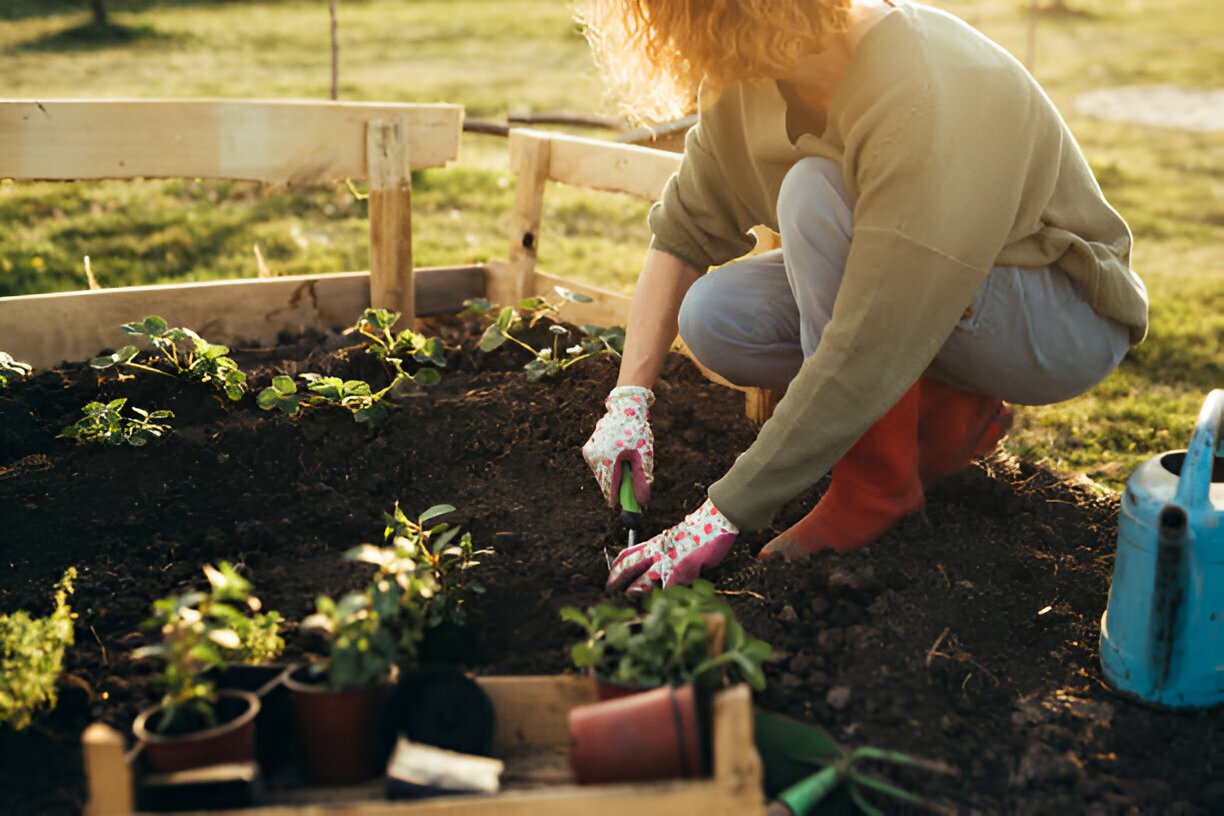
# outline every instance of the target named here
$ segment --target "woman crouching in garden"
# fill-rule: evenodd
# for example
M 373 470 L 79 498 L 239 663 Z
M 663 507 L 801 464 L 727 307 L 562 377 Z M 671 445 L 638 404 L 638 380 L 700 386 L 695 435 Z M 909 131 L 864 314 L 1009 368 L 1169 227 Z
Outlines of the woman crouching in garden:
M 581 17 L 605 74 L 634 112 L 656 121 L 678 115 L 698 97 L 699 123 L 688 133 L 682 165 L 649 215 L 654 237 L 634 293 L 618 383 L 583 453 L 609 502 L 614 502 L 622 467 L 630 467 L 638 501 L 648 500 L 654 462 L 648 416 L 654 382 L 677 332 L 699 361 L 735 384 L 785 391 L 774 415 L 696 510 L 673 528 L 618 555 L 607 586 L 636 592 L 692 580 L 725 557 L 739 533 L 768 526 L 781 506 L 832 471 L 832 484 L 811 513 L 766 545 L 760 556 L 801 557 L 824 549 L 847 550 L 866 546 L 906 515 L 922 509 L 926 487 L 992 449 L 1012 424 L 1008 403 L 1049 404 L 1079 395 L 1106 377 L 1147 330 L 1147 295 L 1129 264 L 1131 232 L 1103 196 L 1079 147 L 1048 97 L 1016 59 L 959 19 L 930 7 L 893 0 L 586 0 Z M 781 249 L 733 262 L 753 246 L 748 230 L 759 223 L 781 233 Z

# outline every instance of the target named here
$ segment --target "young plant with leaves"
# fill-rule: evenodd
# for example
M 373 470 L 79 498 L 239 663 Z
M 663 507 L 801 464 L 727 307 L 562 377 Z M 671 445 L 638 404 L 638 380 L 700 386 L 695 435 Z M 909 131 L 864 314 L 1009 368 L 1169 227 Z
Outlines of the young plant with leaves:
M 209 586 L 207 591 L 193 591 L 156 600 L 153 605 L 153 615 L 143 627 L 158 630 L 161 642 L 139 648 L 133 653 L 137 659 L 158 658 L 163 668 L 156 676 L 157 683 L 163 688 L 162 714 L 155 725 L 160 733 L 183 734 L 215 725 L 216 684 L 206 678 L 206 671 L 232 664 L 272 660 L 279 655 L 284 643 L 276 632 L 282 618 L 275 612 L 262 613 L 259 599 L 252 594 L 252 586 L 232 565 L 222 562 L 218 567 L 204 566 Z
M 566 302 L 586 303 L 594 301 L 591 297 L 557 286 L 555 290 L 562 300 L 553 303 L 541 296 L 527 298 L 514 307 L 497 308 L 486 299 L 467 300 L 461 316 L 487 316 L 496 311 L 497 315 L 485 330 L 478 344 L 481 351 L 490 352 L 509 342 L 519 346 L 533 356 L 524 366 L 528 380 L 532 382 L 555 377 L 579 362 L 607 353 L 619 355 L 623 352 L 624 329 L 620 327 L 604 327 L 592 324 L 584 325 L 577 343 L 569 346 L 572 332 L 558 321 L 560 311 Z M 551 344 L 538 350 L 517 336 L 525 329 L 533 328 L 543 319 L 550 319 Z
M 349 691 L 369 688 L 387 679 L 398 655 L 398 638 L 389 623 L 399 616 L 398 598 L 389 590 L 380 594 L 371 588 L 347 593 L 338 602 L 323 594 L 316 599 L 316 612 L 302 621 L 301 630 L 319 633 L 328 642 L 328 659 L 310 665 L 315 676 L 325 674 L 328 687 L 334 691 Z
M 762 665 L 772 652 L 768 644 L 748 636 L 728 605 L 717 597 L 712 583 L 698 579 L 691 587 L 679 586 L 653 590 L 645 599 L 643 612 L 604 603 L 588 608 L 585 613 L 575 607 L 564 607 L 560 612 L 562 619 L 585 629 L 587 638 L 571 647 L 571 656 L 577 668 L 594 670 L 597 675 L 614 682 L 643 686 L 687 683 L 718 684 L 725 669 L 732 678 L 738 676 L 759 692 L 766 685 Z M 709 636 L 711 615 L 724 620 L 723 651 L 712 655 Z
M 39 710 L 53 709 L 57 702 L 56 683 L 62 671 L 64 651 L 74 643 L 74 615 L 67 601 L 77 574 L 75 568 L 69 568 L 55 587 L 55 609 L 46 617 L 34 617 L 24 610 L 0 616 L 0 721 L 19 731 L 28 727 Z
M 8 377 L 24 377 L 29 375 L 32 371 L 32 366 L 26 363 L 15 360 L 9 353 L 0 351 L 0 389 L 8 388 Z
M 398 372 L 402 372 L 402 364 L 404 360 L 410 359 L 417 363 L 442 368 L 446 366 L 445 350 L 442 341 L 437 338 L 429 338 L 408 328 L 396 334 L 391 330 L 401 317 L 401 313 L 382 309 L 367 308 L 353 326 L 345 330 L 345 334 L 358 333 L 369 340 L 368 352 L 392 366 Z
M 122 411 L 127 402 L 126 398 L 118 398 L 107 403 L 91 402 L 84 406 L 82 418 L 64 429 L 56 438 L 69 438 L 81 443 L 120 445 L 126 444 L 135 447 L 142 447 L 170 430 L 170 426 L 158 421 L 173 418 L 174 414 L 168 410 L 147 411 L 136 407 L 130 408 L 136 417 L 124 417 Z
M 173 373 L 168 373 L 145 362 L 136 362 L 141 350 L 136 345 L 127 345 L 111 354 L 91 359 L 90 366 L 100 370 L 121 366 L 210 384 L 233 401 L 239 400 L 246 391 L 246 376 L 228 355 L 229 347 L 208 342 L 191 329 L 169 326 L 164 319 L 156 315 L 148 315 L 143 321 L 123 324 L 120 329 L 125 334 L 143 339 L 155 351 L 154 358 L 169 365 Z
M 467 622 L 466 602 L 468 594 L 483 594 L 486 590 L 480 582 L 469 578 L 469 571 L 480 563 L 478 557 L 494 554 L 492 548 L 475 548 L 470 534 L 445 522 L 430 525 L 434 520 L 455 511 L 452 505 L 435 505 L 423 512 L 415 522 L 408 518 L 397 502 L 391 514 L 385 514 L 384 542 L 397 552 L 416 559 L 421 568 L 432 578 L 433 590 L 427 605 L 427 628 L 450 622 L 462 626 Z
M 271 386 L 258 393 L 257 403 L 262 410 L 278 410 L 292 417 L 304 408 L 331 404 L 349 411 L 356 422 L 374 427 L 383 421 L 389 413 L 383 399 L 396 388 L 414 378 L 397 376 L 386 388 L 376 391 L 365 381 L 322 376 L 314 373 L 300 374 L 306 385 L 306 392 L 300 392 L 293 378 L 282 375 L 274 377 Z M 431 385 L 439 380 L 437 372 L 432 369 L 421 369 L 413 381 Z M 421 376 L 431 371 L 433 376 Z

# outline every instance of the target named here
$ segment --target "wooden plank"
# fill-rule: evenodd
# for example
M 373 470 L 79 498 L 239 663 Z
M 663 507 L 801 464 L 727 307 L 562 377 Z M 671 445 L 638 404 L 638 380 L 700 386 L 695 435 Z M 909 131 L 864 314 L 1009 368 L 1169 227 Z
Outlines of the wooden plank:
M 517 301 L 533 294 L 534 282 L 533 277 L 537 260 L 544 191 L 550 170 L 551 140 L 550 136 L 524 131 L 513 131 L 510 136 L 510 162 L 512 171 L 517 175 L 517 188 L 511 217 L 509 263 L 514 271 L 512 300 Z
M 366 122 L 378 119 L 398 122 L 408 136 L 408 155 L 413 169 L 442 166 L 457 157 L 463 112 L 461 106 L 442 104 L 399 104 L 274 100 L 127 100 L 0 100 L 0 177 L 24 180 L 68 180 L 138 178 L 213 178 L 250 180 L 297 185 L 366 177 Z
M 652 201 L 658 199 L 668 179 L 680 168 L 681 156 L 673 152 L 557 134 L 547 134 L 552 147 L 549 179 L 565 184 L 603 191 L 625 193 Z
M 746 393 L 746 414 L 749 419 L 757 424 L 762 424 L 770 418 L 776 409 L 780 397 L 778 393 L 772 389 L 758 388 L 747 388 Z
M 407 142 L 401 123 L 393 120 L 375 120 L 369 123 L 367 134 L 367 177 L 369 181 L 370 287 L 370 302 L 373 307 L 399 311 L 403 316 L 403 327 L 414 326 L 416 316 L 414 298 L 411 211 L 411 182 L 407 167 Z
M 87 816 L 105 816 L 131 813 L 134 808 L 134 791 L 132 771 L 124 756 L 124 740 L 120 733 L 103 723 L 94 723 L 87 727 L 82 735 L 82 750 L 87 786 L 87 800 L 84 811 Z
M 173 324 L 192 328 L 211 341 L 234 346 L 276 344 L 279 333 L 350 326 L 369 304 L 369 272 L 349 272 L 336 274 L 159 285 L 0 298 L 0 349 L 38 368 L 51 368 L 65 360 L 80 361 L 96 355 L 102 348 L 115 348 L 128 342 L 118 326 L 157 313 Z M 479 265 L 415 270 L 417 314 L 452 314 L 462 309 L 462 300 L 485 295 L 485 269 Z
M 568 713 L 571 708 L 596 701 L 594 686 L 590 677 L 564 676 L 481 677 L 476 679 L 492 701 L 496 715 L 494 749 L 497 754 L 510 752 L 527 746 L 567 748 L 569 744 Z
M 737 798 L 756 797 L 758 801 L 762 790 L 762 766 L 754 744 L 753 718 L 751 692 L 746 684 L 741 683 L 717 694 L 713 701 L 713 770 L 715 779 L 726 784 Z

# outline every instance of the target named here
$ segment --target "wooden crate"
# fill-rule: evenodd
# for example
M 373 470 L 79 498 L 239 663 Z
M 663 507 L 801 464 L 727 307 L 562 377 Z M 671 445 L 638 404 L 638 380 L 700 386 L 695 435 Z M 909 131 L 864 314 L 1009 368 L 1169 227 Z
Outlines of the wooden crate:
M 466 298 L 485 297 L 502 305 L 561 286 L 596 297 L 595 303 L 567 305 L 567 320 L 622 325 L 628 315 L 629 297 L 537 269 L 545 188 L 551 182 L 656 200 L 682 157 L 667 151 L 528 130 L 512 130 L 509 142 L 511 168 L 518 178 L 507 259 L 466 266 L 416 270 L 412 265 L 411 169 L 442 166 L 457 157 L 463 109 L 450 105 L 211 100 L 0 100 L 0 179 L 47 180 L 162 178 L 208 178 L 250 180 L 287 185 L 367 179 L 370 189 L 370 271 L 133 287 L 0 298 L 0 349 L 39 368 L 86 359 L 121 342 L 118 325 L 154 313 L 225 345 L 272 344 L 281 333 L 349 326 L 366 306 L 393 309 L 414 317 L 458 312 Z M 761 423 L 771 414 L 778 395 L 763 389 L 739 388 L 703 368 L 712 381 L 746 392 L 746 414 Z
M 494 796 L 458 796 L 412 802 L 380 800 L 371 796 L 371 786 L 312 790 L 292 797 L 297 802 L 275 803 L 229 812 L 245 816 L 323 816 L 377 816 L 384 813 L 414 816 L 567 816 L 678 816 L 691 813 L 706 816 L 751 816 L 765 812 L 760 761 L 753 743 L 753 716 L 749 689 L 741 684 L 716 694 L 711 716 L 712 774 L 707 778 L 634 784 L 577 786 L 568 768 L 568 710 L 595 699 L 592 681 L 576 676 L 479 677 L 478 681 L 492 701 L 495 713 L 494 752 L 506 761 L 502 792 Z M 126 751 L 122 735 L 104 724 L 94 724 L 82 736 L 88 795 L 87 816 L 121 816 L 134 813 L 139 751 Z

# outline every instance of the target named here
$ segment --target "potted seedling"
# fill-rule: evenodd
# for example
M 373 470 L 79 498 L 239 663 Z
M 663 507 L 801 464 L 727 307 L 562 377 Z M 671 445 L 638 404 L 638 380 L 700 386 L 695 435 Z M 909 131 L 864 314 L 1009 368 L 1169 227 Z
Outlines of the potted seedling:
M 583 611 L 571 606 L 560 610 L 562 619 L 580 626 L 586 633 L 586 638 L 571 647 L 571 656 L 576 667 L 593 672 L 601 698 L 605 698 L 665 684 L 677 685 L 694 681 L 706 689 L 723 682 L 724 675 L 747 682 L 756 691 L 764 688 L 765 680 L 762 665 L 772 652 L 768 644 L 748 636 L 728 605 L 718 598 L 711 582 L 699 579 L 691 587 L 677 586 L 651 592 L 645 600 L 643 611 L 602 603 Z
M 583 628 L 588 636 L 570 650 L 577 667 L 593 671 L 599 683 L 621 683 L 626 689 L 600 691 L 603 702 L 570 710 L 571 760 L 576 779 L 583 784 L 699 775 L 705 766 L 706 748 L 700 725 L 706 705 L 706 694 L 734 676 L 758 690 L 764 687 L 762 664 L 771 652 L 768 644 L 748 637 L 728 606 L 716 597 L 712 583 L 700 580 L 691 587 L 678 586 L 652 592 L 645 601 L 643 613 L 602 603 L 583 612 L 571 606 L 561 610 L 562 618 Z
M 61 672 L 65 649 L 74 642 L 73 614 L 66 598 L 72 593 L 76 572 L 75 568 L 69 568 L 55 588 L 55 608 L 47 617 L 34 617 L 24 610 L 0 616 L 0 722 L 17 731 L 27 728 L 39 711 L 55 708 L 57 700 L 56 684 Z
M 193 591 L 154 601 L 153 615 L 144 625 L 159 631 L 161 642 L 136 649 L 135 658 L 159 658 L 162 667 L 155 679 L 165 692 L 160 704 L 141 713 L 132 727 L 137 738 L 143 742 L 147 761 L 154 770 L 164 772 L 223 763 L 253 761 L 255 745 L 254 720 L 259 711 L 259 698 L 246 691 L 218 690 L 207 672 L 257 656 L 270 657 L 279 651 L 280 640 L 275 630 L 280 619 L 276 612 L 261 613 L 259 600 L 251 594 L 251 584 L 228 563 L 203 568 L 210 587 L 205 592 Z

